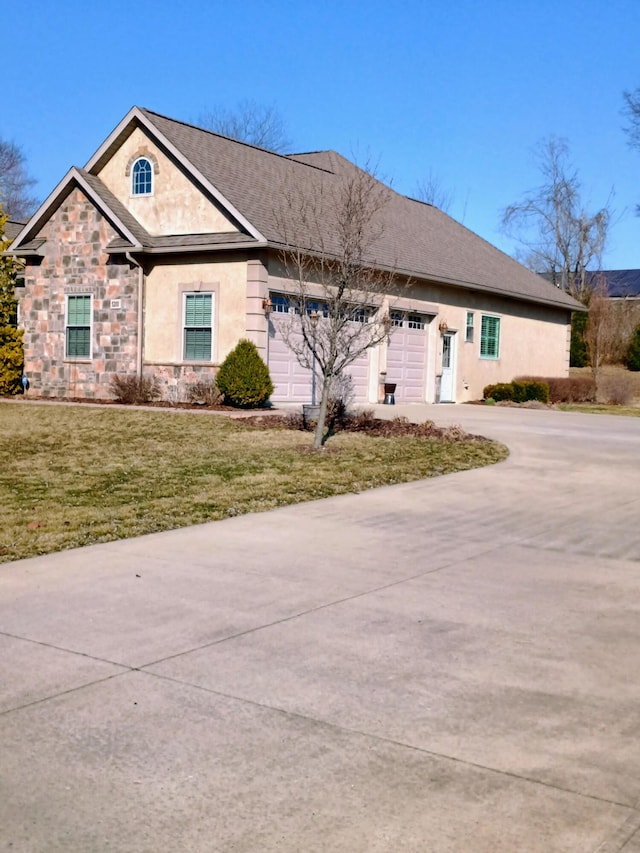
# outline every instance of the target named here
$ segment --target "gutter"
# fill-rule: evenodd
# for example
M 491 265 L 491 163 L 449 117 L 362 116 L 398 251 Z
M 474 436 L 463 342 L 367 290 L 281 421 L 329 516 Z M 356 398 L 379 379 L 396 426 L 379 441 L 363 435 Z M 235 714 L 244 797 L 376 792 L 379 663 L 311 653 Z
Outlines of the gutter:
M 142 378 L 144 329 L 143 327 L 144 311 L 144 270 L 142 264 L 138 261 L 127 251 L 124 255 L 130 264 L 138 268 L 138 314 L 137 318 L 138 332 L 138 342 L 136 364 L 136 371 L 138 378 Z

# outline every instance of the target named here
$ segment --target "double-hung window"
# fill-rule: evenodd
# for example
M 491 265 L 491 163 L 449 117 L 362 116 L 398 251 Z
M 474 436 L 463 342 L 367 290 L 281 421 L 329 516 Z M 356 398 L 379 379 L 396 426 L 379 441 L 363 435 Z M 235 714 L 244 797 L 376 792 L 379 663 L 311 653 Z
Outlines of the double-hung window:
M 81 294 L 67 294 L 65 340 L 65 357 L 71 358 L 87 359 L 91 357 L 91 333 L 92 299 L 91 295 Z
M 471 343 L 473 342 L 474 338 L 474 312 L 466 312 L 466 328 L 465 341 Z
M 481 326 L 480 357 L 497 359 L 499 356 L 500 330 L 500 318 L 488 315 L 482 315 Z
M 184 299 L 184 361 L 212 361 L 212 337 L 213 293 L 186 293 Z

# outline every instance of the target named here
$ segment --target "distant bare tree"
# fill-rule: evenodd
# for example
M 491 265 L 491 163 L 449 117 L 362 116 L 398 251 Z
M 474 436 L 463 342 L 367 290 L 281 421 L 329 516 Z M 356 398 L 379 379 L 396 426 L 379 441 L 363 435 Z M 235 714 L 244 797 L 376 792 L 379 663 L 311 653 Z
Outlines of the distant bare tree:
M 623 109 L 623 113 L 630 123 L 623 129 L 627 135 L 630 147 L 634 148 L 640 151 L 640 86 L 631 91 L 625 91 L 623 94 L 625 104 Z M 636 213 L 640 216 L 640 203 L 636 208 Z
M 430 204 L 446 213 L 448 213 L 454 200 L 454 194 L 445 188 L 439 176 L 430 169 L 428 176 L 423 180 L 418 182 L 416 192 L 417 199 Z
M 321 382 L 320 411 L 314 437 L 314 449 L 320 449 L 326 439 L 325 430 L 328 400 L 332 391 L 345 375 L 346 369 L 368 350 L 382 342 L 392 332 L 386 296 L 397 291 L 395 272 L 380 270 L 374 261 L 377 242 L 383 235 L 383 212 L 390 199 L 390 190 L 367 170 L 354 167 L 343 172 L 338 182 L 324 181 L 320 172 L 314 189 L 292 186 L 283 188 L 282 205 L 276 213 L 285 244 L 281 256 L 287 276 L 295 285 L 296 293 L 291 299 L 290 313 L 282 319 L 280 328 L 284 340 L 302 366 L 315 372 Z
M 593 213 L 587 213 L 581 195 L 581 186 L 576 169 L 571 162 L 568 145 L 565 140 L 551 137 L 540 142 L 536 148 L 535 155 L 543 180 L 541 185 L 525 193 L 522 199 L 508 206 L 502 213 L 502 230 L 519 242 L 521 247 L 517 254 L 518 259 L 534 271 L 548 275 L 555 285 L 584 302 L 588 296 L 589 284 L 586 272 L 589 265 L 601 268 L 601 259 L 605 249 L 612 212 L 612 193 L 603 207 Z
M 201 127 L 244 142 L 282 154 L 291 147 L 284 121 L 275 107 L 262 105 L 250 100 L 243 100 L 233 109 L 219 107 L 200 115 L 197 123 Z
M 0 139 L 0 201 L 6 214 L 11 219 L 19 221 L 28 219 L 38 206 L 38 200 L 29 194 L 30 187 L 36 184 L 35 180 L 29 176 L 26 170 L 26 159 L 22 151 L 14 142 L 10 142 Z
M 604 277 L 596 276 L 587 300 L 589 311 L 584 336 L 595 386 L 597 394 L 600 379 L 602 366 L 612 360 L 619 336 L 619 318 L 615 303 L 609 298 Z
M 632 91 L 624 91 L 623 97 L 625 104 L 623 111 L 629 121 L 629 125 L 624 129 L 628 135 L 629 139 L 629 143 L 632 147 L 640 149 L 640 86 Z

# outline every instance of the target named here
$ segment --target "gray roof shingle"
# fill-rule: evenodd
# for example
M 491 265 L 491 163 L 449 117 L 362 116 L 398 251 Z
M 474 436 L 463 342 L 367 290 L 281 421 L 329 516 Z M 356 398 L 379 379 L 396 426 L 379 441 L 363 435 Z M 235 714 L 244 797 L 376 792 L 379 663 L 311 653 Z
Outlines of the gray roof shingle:
M 384 231 L 374 248 L 376 264 L 401 270 L 419 278 L 450 283 L 532 301 L 572 308 L 576 306 L 574 300 L 438 209 L 389 190 L 389 202 L 384 211 Z M 322 186 L 326 190 L 336 186 L 344 172 L 358 168 L 333 151 L 312 152 L 286 156 L 267 151 L 142 109 L 142 113 L 155 128 L 273 244 L 287 243 L 283 227 L 288 219 L 293 229 L 292 214 L 280 200 L 287 188 L 295 187 L 297 192 L 316 198 Z M 325 247 L 336 243 L 329 232 L 323 235 Z
M 4 235 L 5 239 L 13 241 L 20 232 L 24 227 L 26 223 L 11 220 L 7 220 L 6 224 L 5 222 Z

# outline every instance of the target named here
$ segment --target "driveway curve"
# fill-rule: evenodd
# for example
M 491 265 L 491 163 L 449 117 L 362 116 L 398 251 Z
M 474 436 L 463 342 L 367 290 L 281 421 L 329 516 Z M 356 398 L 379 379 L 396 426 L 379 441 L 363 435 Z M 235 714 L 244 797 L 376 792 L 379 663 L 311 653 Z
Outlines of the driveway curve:
M 381 412 L 454 424 L 505 442 L 512 455 L 497 466 L 4 565 L 0 572 L 0 849 L 34 852 L 303 851 L 469 853 L 640 852 L 640 419 L 478 406 L 381 407 Z

